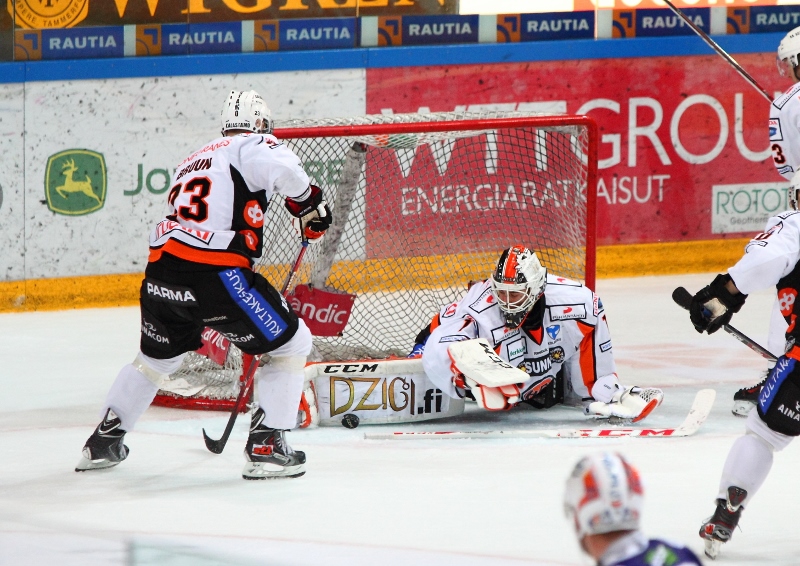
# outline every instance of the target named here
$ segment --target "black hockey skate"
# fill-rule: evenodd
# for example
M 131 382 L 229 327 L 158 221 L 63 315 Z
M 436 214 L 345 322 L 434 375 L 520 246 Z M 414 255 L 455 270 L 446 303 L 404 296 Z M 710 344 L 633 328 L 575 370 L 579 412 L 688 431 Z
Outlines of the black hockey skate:
M 751 387 L 738 390 L 734 395 L 734 404 L 732 409 L 732 413 L 737 416 L 746 417 L 758 402 L 758 397 L 762 387 L 770 373 L 771 369 L 766 371 L 763 379 Z
M 75 469 L 76 473 L 89 470 L 109 468 L 117 465 L 128 457 L 129 449 L 123 442 L 126 431 L 121 429 L 121 421 L 112 410 L 108 409 L 103 420 L 86 442 L 82 452 L 82 457 Z
M 242 472 L 243 478 L 249 480 L 284 478 L 285 477 L 293 478 L 305 475 L 305 452 L 293 450 L 285 440 L 285 431 L 266 427 L 263 423 L 265 416 L 264 411 L 260 408 L 252 415 L 250 433 L 245 449 L 244 454 L 247 461 Z
M 735 486 L 730 486 L 727 491 L 727 500 L 718 499 L 714 514 L 702 526 L 699 533 L 705 542 L 705 553 L 710 559 L 715 559 L 719 552 L 721 545 L 729 541 L 739 521 L 743 509 L 742 504 L 747 495 L 747 491 Z

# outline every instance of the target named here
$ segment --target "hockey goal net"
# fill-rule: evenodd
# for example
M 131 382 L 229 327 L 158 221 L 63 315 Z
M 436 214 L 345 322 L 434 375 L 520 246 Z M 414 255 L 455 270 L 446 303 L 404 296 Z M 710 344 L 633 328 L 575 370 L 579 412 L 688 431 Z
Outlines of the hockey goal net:
M 414 339 L 441 307 L 462 297 L 470 282 L 488 278 L 502 250 L 518 242 L 534 249 L 550 272 L 595 286 L 595 217 L 597 158 L 597 127 L 588 117 L 523 113 L 493 112 L 377 115 L 343 119 L 291 121 L 277 125 L 275 132 L 300 158 L 313 183 L 321 187 L 333 213 L 333 224 L 320 243 L 310 245 L 294 284 L 299 286 L 289 302 L 315 332 L 313 362 L 406 356 L 414 345 Z M 238 392 L 243 365 L 241 352 L 228 343 L 224 359 L 215 361 L 192 352 L 174 378 L 184 388 L 180 394 L 164 392 L 159 401 L 197 408 L 226 409 Z M 265 250 L 256 268 L 279 289 L 297 254 L 301 242 L 278 195 L 270 202 L 265 221 Z M 304 301 L 314 291 L 330 292 L 324 305 Z

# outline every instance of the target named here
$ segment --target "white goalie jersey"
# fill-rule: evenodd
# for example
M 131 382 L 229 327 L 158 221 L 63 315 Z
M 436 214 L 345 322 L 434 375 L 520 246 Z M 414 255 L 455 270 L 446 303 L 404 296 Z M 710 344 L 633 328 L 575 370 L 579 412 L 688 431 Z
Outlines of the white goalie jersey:
M 452 397 L 458 396 L 451 379 L 452 375 L 448 346 L 454 342 L 477 338 L 485 338 L 502 359 L 526 371 L 530 378 L 521 387 L 522 399 L 529 399 L 538 392 L 543 381 L 552 378 L 563 368 L 566 386 L 581 398 L 591 398 L 593 385 L 599 378 L 615 374 L 616 370 L 611 347 L 611 341 L 602 303 L 593 292 L 578 282 L 548 274 L 544 294 L 539 300 L 547 301 L 542 325 L 533 331 L 520 329 L 508 330 L 488 280 L 474 285 L 464 298 L 443 308 L 439 314 L 440 325 L 433 330 L 426 343 L 422 359 L 426 374 L 444 393 Z

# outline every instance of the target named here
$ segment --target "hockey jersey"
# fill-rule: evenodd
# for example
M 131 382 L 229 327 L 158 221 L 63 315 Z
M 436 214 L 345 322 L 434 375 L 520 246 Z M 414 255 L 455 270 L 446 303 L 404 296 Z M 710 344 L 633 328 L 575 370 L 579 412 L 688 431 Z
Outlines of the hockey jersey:
M 682 545 L 658 539 L 647 539 L 640 531 L 636 531 L 619 539 L 612 544 L 598 562 L 598 566 L 703 566 L 698 558 L 691 550 Z
M 191 262 L 221 266 L 250 267 L 253 259 L 261 256 L 265 214 L 270 197 L 275 193 L 301 201 L 310 196 L 309 179 L 296 155 L 273 135 L 240 134 L 234 136 L 215 139 L 187 157 L 176 169 L 172 177 L 166 217 L 155 226 L 150 236 L 150 262 L 158 261 L 164 252 Z
M 800 83 L 796 83 L 783 94 L 774 100 L 770 107 L 769 128 L 770 145 L 774 164 L 778 172 L 787 180 L 791 180 L 796 171 L 800 170 Z
M 787 338 L 793 337 L 796 343 L 800 343 L 800 325 L 796 324 L 800 308 L 797 304 L 797 297 L 800 292 L 800 228 L 800 211 L 787 211 L 770 218 L 763 233 L 757 235 L 747 244 L 745 254 L 728 272 L 737 288 L 745 295 L 775 285 L 777 289 L 778 308 L 789 326 L 786 331 Z
M 548 274 L 544 294 L 539 300 L 547 301 L 542 326 L 532 332 L 521 328 L 510 330 L 505 327 L 503 316 L 492 292 L 490 280 L 475 284 L 461 300 L 446 306 L 439 313 L 439 326 L 433 330 L 425 345 L 422 360 L 425 373 L 445 393 L 452 397 L 458 396 L 451 379 L 451 363 L 447 348 L 452 342 L 485 337 L 502 359 L 526 371 L 531 378 L 521 387 L 522 399 L 531 399 L 541 388 L 542 381 L 551 381 L 562 368 L 575 394 L 583 398 L 590 398 L 593 385 L 598 378 L 615 373 L 615 365 L 611 348 L 611 341 L 602 303 L 594 293 L 579 282 Z

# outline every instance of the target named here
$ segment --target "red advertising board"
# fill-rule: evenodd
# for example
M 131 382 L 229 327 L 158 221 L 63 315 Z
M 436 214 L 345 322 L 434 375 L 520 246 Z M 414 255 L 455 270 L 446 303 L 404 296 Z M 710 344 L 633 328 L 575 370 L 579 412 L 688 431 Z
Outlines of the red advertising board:
M 733 230 L 712 230 L 712 196 L 726 186 L 755 186 L 782 181 L 772 165 L 768 140 L 768 105 L 761 96 L 718 56 L 691 56 L 403 68 L 367 69 L 367 108 L 368 114 L 465 110 L 534 110 L 590 115 L 600 126 L 598 201 L 598 241 L 599 245 L 711 239 L 744 235 Z M 789 86 L 776 72 L 774 54 L 745 54 L 736 58 L 763 86 L 778 93 Z M 758 197 L 752 199 L 749 213 L 758 214 Z M 727 211 L 725 201 L 715 214 Z

